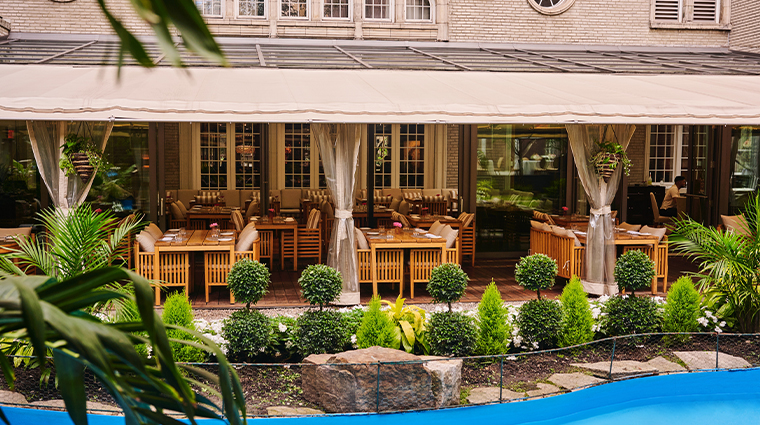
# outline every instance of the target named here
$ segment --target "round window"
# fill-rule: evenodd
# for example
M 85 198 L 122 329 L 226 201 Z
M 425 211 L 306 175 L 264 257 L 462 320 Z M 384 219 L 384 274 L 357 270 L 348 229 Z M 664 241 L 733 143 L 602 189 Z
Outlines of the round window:
M 527 0 L 528 2 L 534 9 L 543 14 L 550 15 L 556 15 L 564 12 L 572 6 L 575 0 Z

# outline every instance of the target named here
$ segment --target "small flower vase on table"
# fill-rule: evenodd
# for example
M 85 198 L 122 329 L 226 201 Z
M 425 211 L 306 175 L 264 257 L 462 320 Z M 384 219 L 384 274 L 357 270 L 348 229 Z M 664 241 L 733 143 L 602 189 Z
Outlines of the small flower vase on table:
M 268 216 L 269 220 L 273 220 L 275 216 L 275 210 L 273 209 L 269 209 L 268 212 Z
M 398 222 L 394 222 L 393 224 L 395 232 L 395 234 L 401 234 L 402 228 L 403 227 L 402 223 Z

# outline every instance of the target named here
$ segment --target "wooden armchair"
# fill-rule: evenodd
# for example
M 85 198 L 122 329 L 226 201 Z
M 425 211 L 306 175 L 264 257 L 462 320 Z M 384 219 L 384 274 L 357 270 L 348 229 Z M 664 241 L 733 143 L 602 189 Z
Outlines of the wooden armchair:
M 273 257 L 273 244 L 274 236 L 272 230 L 259 230 L 259 259 L 268 259 L 270 263 L 270 268 Z
M 581 277 L 585 251 L 585 246 L 576 246 L 574 237 L 567 236 L 561 236 L 549 231 L 549 240 L 550 245 L 549 250 L 552 255 L 548 255 L 557 262 L 558 268 L 558 276 L 569 279 L 573 276 Z
M 447 215 L 447 201 L 440 196 L 434 198 L 441 198 L 434 200 L 429 200 L 423 199 L 421 204 L 423 208 L 428 208 L 428 213 L 431 215 Z
M 543 254 L 548 256 L 554 259 L 554 255 L 551 251 L 551 246 L 550 242 L 551 240 L 552 232 L 540 230 L 535 228 L 531 227 L 530 232 L 530 254 Z
M 207 251 L 204 255 L 205 283 L 205 291 L 206 303 L 210 302 L 209 301 L 210 286 L 227 286 L 227 277 L 232 266 L 230 263 L 230 256 L 228 252 L 220 251 Z M 250 251 L 235 251 L 235 262 L 239 261 L 242 259 L 248 259 L 252 261 L 259 261 L 261 236 L 254 241 Z M 230 303 L 234 304 L 235 300 L 234 295 L 230 292 Z
M 410 295 L 413 300 L 414 297 L 414 289 L 415 283 L 428 282 L 432 271 L 436 267 L 444 263 L 453 263 L 458 264 L 458 260 L 460 256 L 460 242 L 461 232 L 457 236 L 455 247 L 446 249 L 444 262 L 440 259 L 442 254 L 440 248 L 434 248 L 412 249 L 410 255 Z
M 475 264 L 475 237 L 476 233 L 475 224 L 475 215 L 473 213 L 467 215 L 462 222 L 462 226 L 460 228 L 458 239 L 460 245 L 459 258 L 457 262 L 460 264 L 464 264 L 464 257 L 469 257 L 472 268 Z
M 377 275 L 377 283 L 392 283 L 399 282 L 400 286 L 400 290 L 399 295 L 403 295 L 404 274 L 403 269 L 404 253 L 403 249 L 384 249 L 380 248 L 375 250 L 376 256 L 375 268 Z M 372 273 L 371 250 L 365 250 L 357 249 L 357 256 L 358 262 L 357 267 L 359 278 L 359 283 L 372 283 Z M 373 295 L 378 295 L 378 290 L 376 283 L 373 287 Z
M 295 234 L 297 241 L 297 246 L 294 242 L 294 234 L 289 232 L 283 232 L 281 248 L 281 266 L 284 271 L 284 261 L 286 257 L 293 257 L 294 271 L 297 270 L 298 257 L 312 258 L 316 258 L 319 263 L 322 257 L 322 237 L 321 214 L 318 209 L 312 209 L 309 218 L 305 227 L 299 227 Z
M 163 287 L 182 287 L 188 296 L 192 289 L 191 278 L 189 271 L 190 266 L 188 252 L 162 252 L 159 256 L 159 276 L 155 276 L 155 253 L 151 252 L 145 252 L 140 250 L 139 244 L 136 240 L 134 243 L 134 251 L 135 271 L 139 274 L 147 279 L 152 280 L 155 291 L 155 304 L 160 306 L 160 292 Z

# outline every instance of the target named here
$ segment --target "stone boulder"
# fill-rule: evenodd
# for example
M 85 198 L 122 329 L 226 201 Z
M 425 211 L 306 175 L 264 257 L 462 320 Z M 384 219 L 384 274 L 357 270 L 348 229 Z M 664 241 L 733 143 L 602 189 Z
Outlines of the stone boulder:
M 459 402 L 459 385 L 462 364 L 460 360 L 447 360 L 420 362 L 423 358 L 400 350 L 378 347 L 371 347 L 366 349 L 356 350 L 335 354 L 311 355 L 304 360 L 302 370 L 302 384 L 304 397 L 309 401 L 320 406 L 328 412 L 337 413 L 383 411 L 404 410 L 420 408 L 435 408 Z

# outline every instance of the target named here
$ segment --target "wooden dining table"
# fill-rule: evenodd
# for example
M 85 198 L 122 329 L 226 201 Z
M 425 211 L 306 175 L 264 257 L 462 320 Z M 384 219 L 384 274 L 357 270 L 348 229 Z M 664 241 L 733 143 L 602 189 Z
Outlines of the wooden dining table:
M 415 214 L 411 214 L 406 216 L 411 226 L 418 228 L 427 229 L 431 227 L 437 220 L 442 224 L 447 224 L 454 228 L 460 227 L 462 223 L 457 218 L 450 216 L 433 215 L 423 216 Z
M 633 245 L 659 245 L 659 239 L 657 236 L 646 234 L 634 234 L 623 231 L 614 231 L 614 244 L 618 246 Z M 576 232 L 576 235 L 581 243 L 584 245 L 586 244 L 586 232 Z

